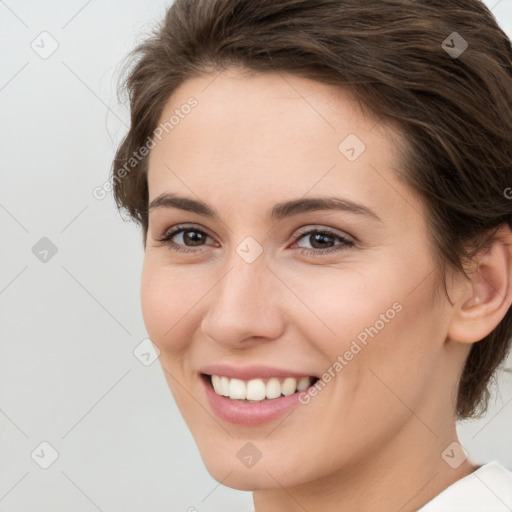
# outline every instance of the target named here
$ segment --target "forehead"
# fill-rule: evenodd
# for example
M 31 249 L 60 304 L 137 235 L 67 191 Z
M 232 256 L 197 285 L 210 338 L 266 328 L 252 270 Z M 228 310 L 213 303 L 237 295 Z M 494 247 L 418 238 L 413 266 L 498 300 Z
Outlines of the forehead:
M 377 120 L 362 110 L 349 91 L 317 82 L 306 78 L 278 72 L 258 73 L 229 69 L 225 71 L 189 79 L 181 85 L 167 101 L 160 118 L 160 125 L 174 117 L 171 133 L 176 137 L 203 136 L 207 134 L 213 146 L 218 147 L 220 142 L 232 152 L 237 148 L 241 151 L 258 150 L 257 142 L 268 142 L 266 149 L 270 150 L 278 146 L 272 141 L 303 142 L 307 138 L 310 142 L 309 146 L 316 146 L 322 152 L 333 142 L 337 150 L 337 141 L 347 129 L 359 132 L 361 136 L 368 131 L 385 134 L 387 130 L 379 130 Z M 197 103 L 192 110 L 187 105 L 192 99 Z M 281 149 L 281 153 L 293 147 L 288 146 Z M 244 141 L 242 147 L 233 143 Z M 325 140 L 325 144 L 319 144 L 320 140 Z M 179 120 L 175 114 L 181 114 Z
M 160 126 L 168 125 L 168 129 L 151 151 L 148 175 L 150 201 L 165 191 L 176 190 L 190 194 L 191 190 L 212 203 L 220 204 L 228 199 L 232 205 L 237 198 L 241 206 L 263 200 L 282 201 L 284 190 L 289 198 L 301 197 L 313 190 L 317 195 L 339 192 L 349 199 L 380 198 L 396 204 L 396 188 L 404 185 L 385 186 L 385 180 L 396 181 L 393 170 L 398 164 L 396 147 L 399 137 L 396 132 L 361 109 L 359 104 L 347 91 L 302 77 L 281 73 L 248 73 L 228 70 L 191 79 L 182 84 L 168 100 L 160 118 Z

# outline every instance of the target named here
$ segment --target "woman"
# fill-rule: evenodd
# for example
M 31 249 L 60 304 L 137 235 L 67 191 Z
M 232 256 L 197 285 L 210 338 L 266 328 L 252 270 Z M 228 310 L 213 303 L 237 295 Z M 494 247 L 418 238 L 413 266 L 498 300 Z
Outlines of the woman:
M 225 486 L 252 491 L 256 511 L 502 511 L 512 508 L 512 474 L 495 460 L 477 467 L 457 439 L 455 421 L 485 413 L 490 379 L 506 355 L 512 331 L 512 204 L 506 191 L 512 184 L 512 48 L 485 5 L 476 0 L 207 0 L 176 0 L 155 33 L 134 51 L 125 83 L 130 94 L 131 126 L 116 154 L 112 178 L 117 204 L 141 224 L 145 254 L 141 288 L 142 311 L 149 336 L 160 351 L 160 360 L 171 390 L 211 475 Z

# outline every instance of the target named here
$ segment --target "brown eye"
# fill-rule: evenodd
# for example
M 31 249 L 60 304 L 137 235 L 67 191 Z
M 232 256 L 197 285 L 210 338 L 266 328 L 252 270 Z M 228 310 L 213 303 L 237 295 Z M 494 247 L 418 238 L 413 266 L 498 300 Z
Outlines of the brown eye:
M 185 245 L 201 245 L 207 237 L 207 235 L 199 231 L 190 229 L 184 229 L 179 232 L 174 234 L 173 237 L 177 234 L 182 234 L 182 240 Z
M 194 227 L 183 227 L 178 226 L 166 232 L 158 241 L 166 244 L 171 248 L 178 251 L 187 252 L 193 251 L 193 247 L 202 246 L 207 239 L 210 238 L 205 232 Z
M 313 248 L 322 249 L 327 248 L 327 245 L 334 243 L 334 238 L 331 234 L 316 232 L 318 233 L 307 235 L 309 241 Z
M 313 229 L 299 234 L 295 237 L 296 243 L 303 240 L 308 240 L 311 247 L 298 247 L 301 252 L 306 251 L 307 254 L 319 255 L 331 252 L 342 250 L 350 247 L 354 245 L 353 241 L 343 236 L 327 230 Z M 338 240 L 340 243 L 336 244 L 334 243 Z

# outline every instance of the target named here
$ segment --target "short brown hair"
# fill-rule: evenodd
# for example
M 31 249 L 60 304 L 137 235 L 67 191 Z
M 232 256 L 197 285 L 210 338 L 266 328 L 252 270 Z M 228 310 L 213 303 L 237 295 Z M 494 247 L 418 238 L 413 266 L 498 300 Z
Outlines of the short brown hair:
M 113 190 L 117 206 L 141 224 L 145 241 L 148 225 L 147 156 L 128 166 L 133 154 L 141 147 L 156 128 L 165 104 L 176 88 L 188 79 L 233 66 L 257 72 L 277 71 L 290 73 L 347 89 L 378 118 L 392 122 L 403 135 L 406 145 L 402 166 L 404 179 L 425 201 L 434 249 L 444 277 L 445 264 L 464 271 L 463 263 L 482 247 L 488 234 L 504 223 L 512 227 L 512 203 L 504 192 L 512 183 L 512 50 L 510 41 L 482 2 L 475 0 L 175 0 L 154 32 L 130 54 L 127 75 L 122 84 L 130 93 L 131 125 L 115 156 L 112 171 Z M 512 312 L 510 308 L 495 330 L 472 347 L 460 377 L 457 400 L 457 419 L 476 417 L 487 411 L 489 382 L 509 351 L 512 332 Z M 459 55 L 450 49 L 464 51 Z

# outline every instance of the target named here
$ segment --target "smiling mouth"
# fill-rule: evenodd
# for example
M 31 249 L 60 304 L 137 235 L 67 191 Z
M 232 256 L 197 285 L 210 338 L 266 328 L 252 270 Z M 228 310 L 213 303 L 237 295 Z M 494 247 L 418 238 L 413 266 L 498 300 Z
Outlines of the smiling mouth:
M 213 389 L 217 395 L 241 402 L 257 403 L 291 395 L 305 390 L 314 385 L 319 379 L 316 377 L 302 377 L 298 379 L 292 377 L 280 378 L 275 377 L 267 378 L 259 378 L 248 380 L 244 380 L 217 375 L 202 374 L 202 376 L 209 384 Z

